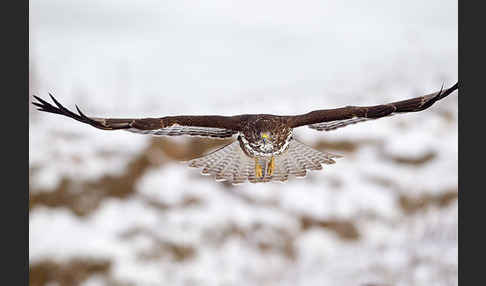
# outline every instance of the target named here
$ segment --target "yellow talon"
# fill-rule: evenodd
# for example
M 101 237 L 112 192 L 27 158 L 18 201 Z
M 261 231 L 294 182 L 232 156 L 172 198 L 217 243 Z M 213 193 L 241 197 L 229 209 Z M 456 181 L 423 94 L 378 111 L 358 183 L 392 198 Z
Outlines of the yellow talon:
M 270 176 L 272 176 L 274 172 L 275 162 L 275 160 L 273 156 L 272 156 L 270 161 L 268 165 L 267 171 L 267 175 Z
M 257 158 L 255 158 L 255 174 L 257 178 L 259 178 L 263 177 L 263 172 L 262 167 L 259 163 Z

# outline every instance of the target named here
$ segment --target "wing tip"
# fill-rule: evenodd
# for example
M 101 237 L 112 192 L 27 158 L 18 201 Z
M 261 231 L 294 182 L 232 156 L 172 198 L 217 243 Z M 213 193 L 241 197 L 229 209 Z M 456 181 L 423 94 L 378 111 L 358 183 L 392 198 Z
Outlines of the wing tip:
M 32 104 L 36 106 L 39 111 L 47 112 L 57 114 L 63 115 L 74 119 L 81 122 L 85 123 L 97 128 L 102 129 L 108 130 L 112 128 L 108 128 L 100 122 L 89 117 L 82 113 L 79 107 L 76 104 L 76 109 L 79 114 L 74 113 L 65 107 L 49 92 L 48 94 L 52 101 L 56 106 L 50 103 L 38 96 L 34 95 L 33 96 L 36 101 L 32 101 Z

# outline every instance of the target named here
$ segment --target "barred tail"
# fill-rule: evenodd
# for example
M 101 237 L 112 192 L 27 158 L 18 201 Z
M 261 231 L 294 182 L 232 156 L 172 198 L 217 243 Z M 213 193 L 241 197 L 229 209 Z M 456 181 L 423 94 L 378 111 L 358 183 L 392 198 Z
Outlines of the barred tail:
M 206 175 L 214 175 L 217 181 L 228 181 L 234 184 L 242 183 L 246 181 L 249 175 L 249 169 L 248 167 L 253 160 L 249 157 L 245 155 L 240 146 L 238 140 L 232 143 L 214 151 L 205 156 L 191 160 L 188 163 L 190 167 L 202 168 L 201 174 Z
M 332 164 L 336 162 L 332 159 L 341 157 L 341 156 L 318 151 L 294 139 L 289 144 L 288 150 L 279 155 L 274 157 L 274 165 L 272 174 L 269 172 L 271 157 L 261 157 L 256 160 L 246 155 L 241 148 L 239 142 L 236 141 L 217 150 L 205 156 L 188 161 L 190 167 L 202 168 L 201 174 L 206 175 L 214 175 L 217 181 L 227 181 L 236 184 L 243 183 L 247 180 L 252 183 L 262 182 L 277 181 L 283 182 L 288 180 L 289 176 L 302 177 L 306 175 L 307 170 L 322 170 L 322 164 Z M 263 176 L 258 177 L 256 172 L 257 164 L 261 167 Z
M 341 157 L 343 156 L 318 151 L 310 147 L 295 139 L 293 139 L 289 144 L 288 150 L 278 156 L 275 157 L 275 171 L 272 177 L 272 181 L 286 181 L 290 175 L 297 177 L 305 177 L 307 173 L 307 170 L 322 170 L 322 164 L 333 164 L 336 162 L 332 159 Z

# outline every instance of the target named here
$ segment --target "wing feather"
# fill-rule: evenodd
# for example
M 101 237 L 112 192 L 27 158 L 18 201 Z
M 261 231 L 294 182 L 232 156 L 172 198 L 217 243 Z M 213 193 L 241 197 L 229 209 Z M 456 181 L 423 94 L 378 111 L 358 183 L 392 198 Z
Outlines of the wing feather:
M 144 134 L 150 134 L 156 136 L 176 136 L 185 135 L 205 137 L 221 138 L 225 138 L 230 137 L 239 132 L 237 131 L 220 128 L 203 127 L 183 126 L 177 125 L 164 128 L 157 129 L 151 130 L 145 130 L 133 128 L 126 129 L 127 131 L 135 133 Z
M 354 118 L 341 120 L 337 120 L 328 122 L 324 122 L 313 124 L 309 124 L 308 127 L 319 131 L 330 131 L 350 125 L 358 123 L 377 119 L 378 118 L 364 118 L 356 117 Z M 392 113 L 386 116 L 392 116 L 396 114 Z
M 432 106 L 435 102 L 444 98 L 459 88 L 457 83 L 450 88 L 427 95 L 406 100 L 394 102 L 386 104 L 371 106 L 349 106 L 335 109 L 319 110 L 314 111 L 304 114 L 289 117 L 289 125 L 293 128 L 306 125 L 313 129 L 321 131 L 329 131 L 349 125 L 370 120 L 393 115 L 400 113 L 412 112 L 416 112 L 424 110 Z
M 77 114 L 69 110 L 63 106 L 50 94 L 49 94 L 55 105 L 51 104 L 39 97 L 33 96 L 38 101 L 33 103 L 41 111 L 63 115 L 100 129 L 107 130 L 124 130 L 137 133 L 146 134 L 150 134 L 158 136 L 173 136 L 186 135 L 219 138 L 225 138 L 230 137 L 239 132 L 240 126 L 240 116 L 217 116 L 213 115 L 203 116 L 172 116 L 157 118 L 123 119 L 121 118 L 103 118 L 89 117 L 82 113 L 78 106 L 76 106 Z

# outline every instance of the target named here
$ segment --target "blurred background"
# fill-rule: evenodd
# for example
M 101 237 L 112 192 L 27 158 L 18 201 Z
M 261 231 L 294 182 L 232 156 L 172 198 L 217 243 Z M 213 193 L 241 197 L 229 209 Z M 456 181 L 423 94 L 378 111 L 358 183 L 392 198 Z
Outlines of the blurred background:
M 37 112 L 30 104 L 29 152 L 30 196 L 29 245 L 30 285 L 375 285 L 457 285 L 458 98 L 457 91 L 425 112 L 406 114 L 354 125 L 331 132 L 318 132 L 304 127 L 294 131 L 297 138 L 316 149 L 344 155 L 336 164 L 287 183 L 248 184 L 233 186 L 199 174 L 199 170 L 186 167 L 181 161 L 200 156 L 229 141 L 185 137 L 158 138 L 120 131 L 105 132 L 56 115 Z M 452 85 L 458 80 L 457 1 L 384 1 L 196 1 L 30 0 L 30 93 L 47 99 L 49 91 L 70 109 L 77 103 L 87 115 L 103 117 L 157 117 L 181 114 L 233 114 L 248 113 L 297 114 L 317 109 L 378 104 L 423 95 Z

